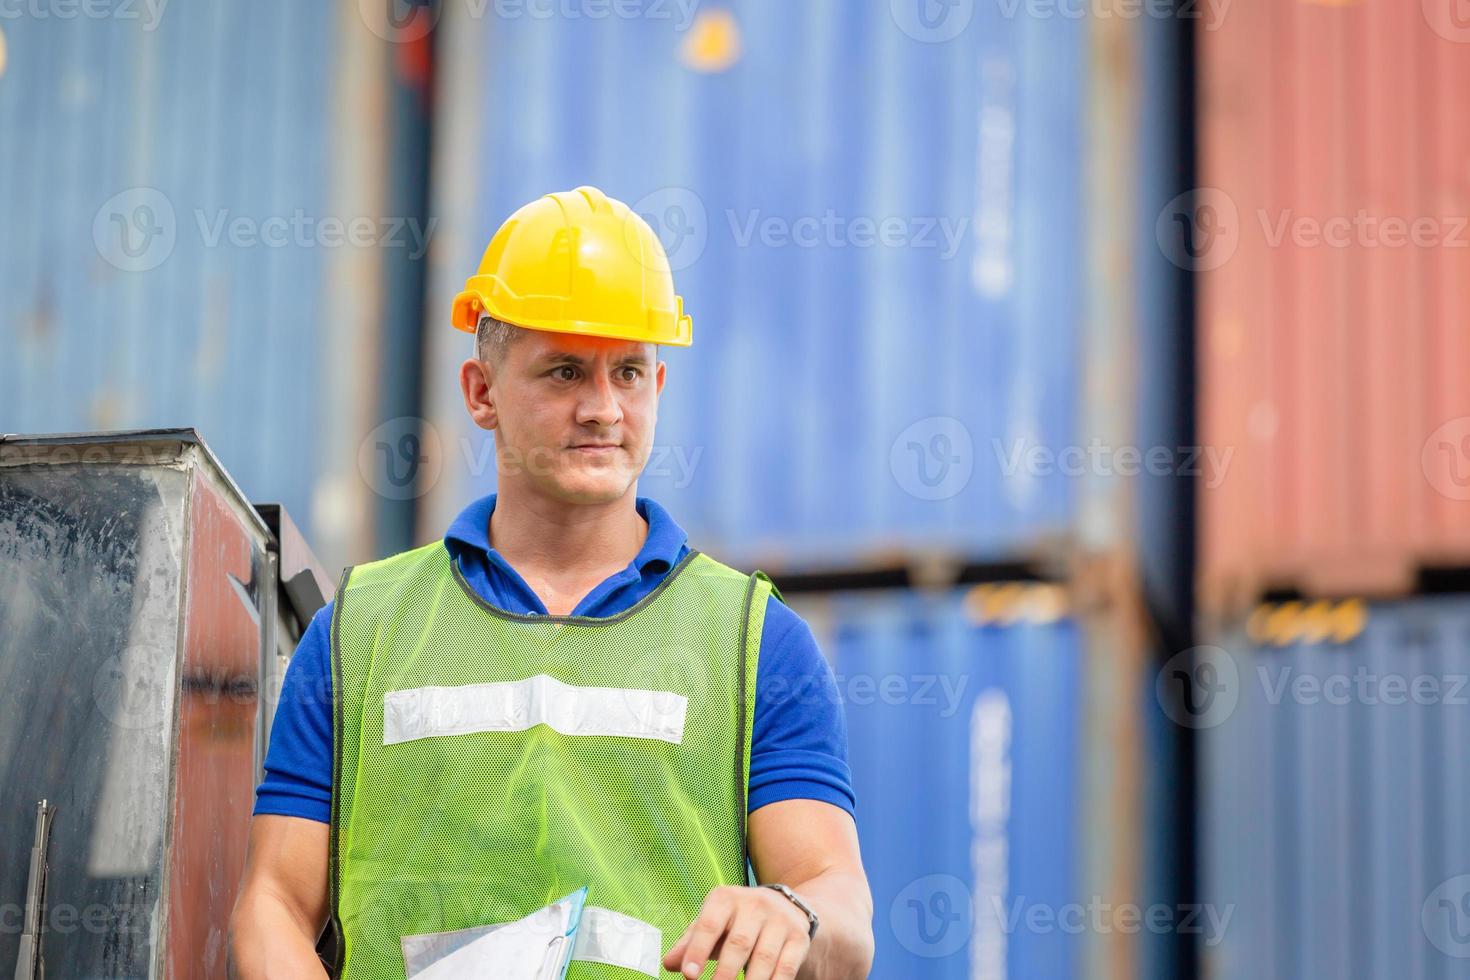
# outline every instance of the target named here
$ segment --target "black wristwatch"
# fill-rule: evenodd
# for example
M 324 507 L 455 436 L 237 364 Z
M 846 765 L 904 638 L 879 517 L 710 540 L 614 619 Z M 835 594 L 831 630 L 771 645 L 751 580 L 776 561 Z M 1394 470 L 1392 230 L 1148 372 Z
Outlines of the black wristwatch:
M 761 886 L 776 890 L 782 894 L 807 916 L 810 924 L 809 931 L 809 939 L 814 939 L 819 923 L 818 917 L 811 907 L 793 892 L 787 885 L 778 883 L 766 883 Z

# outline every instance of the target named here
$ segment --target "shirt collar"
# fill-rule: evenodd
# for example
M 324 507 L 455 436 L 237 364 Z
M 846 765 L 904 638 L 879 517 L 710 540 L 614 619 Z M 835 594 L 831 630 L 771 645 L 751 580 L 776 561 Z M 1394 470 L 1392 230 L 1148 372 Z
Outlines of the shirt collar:
M 648 534 L 632 565 L 641 572 L 654 562 L 662 562 L 666 570 L 674 565 L 687 541 L 687 534 L 663 507 L 650 498 L 637 497 L 636 510 L 648 523 Z M 453 556 L 465 549 L 475 549 L 502 564 L 506 564 L 502 556 L 489 544 L 489 521 L 495 507 L 497 495 L 492 493 L 474 501 L 461 511 L 448 528 L 444 538 L 445 545 Z

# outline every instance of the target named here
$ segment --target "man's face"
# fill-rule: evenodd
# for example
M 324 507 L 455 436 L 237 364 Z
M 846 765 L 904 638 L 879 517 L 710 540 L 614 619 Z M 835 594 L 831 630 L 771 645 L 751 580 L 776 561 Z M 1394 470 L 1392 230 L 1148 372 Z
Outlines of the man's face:
M 657 361 L 655 344 L 521 329 L 499 363 L 488 365 L 488 418 L 475 420 L 495 431 L 499 479 L 520 481 L 527 488 L 565 502 L 589 504 L 616 501 L 632 488 L 650 455 L 665 367 Z

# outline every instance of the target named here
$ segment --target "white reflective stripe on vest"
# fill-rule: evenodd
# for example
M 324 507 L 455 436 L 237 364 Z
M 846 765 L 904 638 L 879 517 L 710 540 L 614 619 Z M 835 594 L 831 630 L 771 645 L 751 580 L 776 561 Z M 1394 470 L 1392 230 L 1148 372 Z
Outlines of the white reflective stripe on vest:
M 663 976 L 661 947 L 662 931 L 647 922 L 601 907 L 589 906 L 584 909 L 575 939 L 572 959 L 618 966 L 659 978 Z
M 622 736 L 655 739 L 676 744 L 681 743 L 688 699 L 676 693 L 641 689 L 573 686 L 542 673 L 519 681 L 421 688 L 387 692 L 384 704 L 384 744 L 395 744 L 429 737 L 499 731 L 524 731 L 541 723 L 568 736 Z

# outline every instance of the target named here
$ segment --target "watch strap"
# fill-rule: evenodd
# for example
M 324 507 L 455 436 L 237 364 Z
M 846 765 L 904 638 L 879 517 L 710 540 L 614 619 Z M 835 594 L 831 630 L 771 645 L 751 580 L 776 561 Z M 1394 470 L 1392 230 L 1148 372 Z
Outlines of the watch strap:
M 809 940 L 814 939 L 819 923 L 818 917 L 811 907 L 797 895 L 787 885 L 779 883 L 765 883 L 760 887 L 766 887 L 778 891 L 790 901 L 809 918 Z

